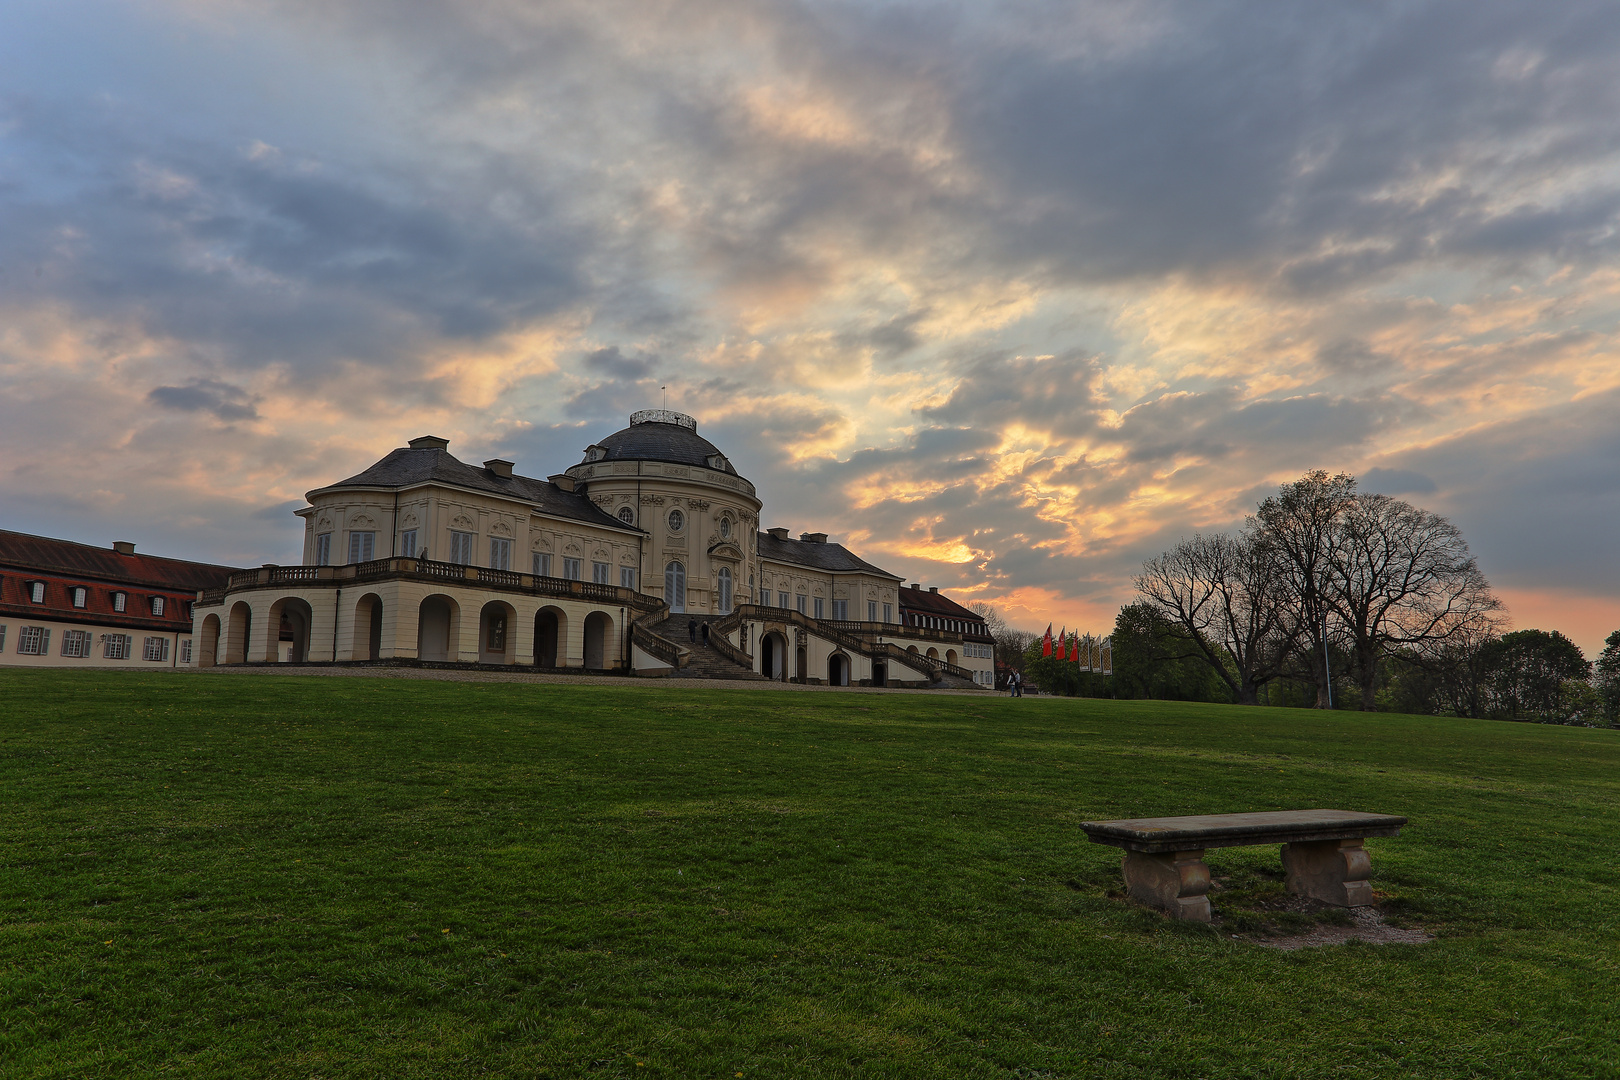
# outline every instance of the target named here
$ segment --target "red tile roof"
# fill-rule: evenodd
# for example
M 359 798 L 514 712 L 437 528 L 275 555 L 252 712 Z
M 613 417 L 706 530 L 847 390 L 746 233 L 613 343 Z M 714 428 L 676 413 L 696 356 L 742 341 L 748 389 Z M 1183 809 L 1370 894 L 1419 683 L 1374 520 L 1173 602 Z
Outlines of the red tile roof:
M 235 568 L 143 554 L 123 555 L 111 549 L 0 529 L 0 574 L 9 577 L 19 571 L 36 571 L 113 582 L 129 586 L 173 590 L 188 593 L 224 585 Z

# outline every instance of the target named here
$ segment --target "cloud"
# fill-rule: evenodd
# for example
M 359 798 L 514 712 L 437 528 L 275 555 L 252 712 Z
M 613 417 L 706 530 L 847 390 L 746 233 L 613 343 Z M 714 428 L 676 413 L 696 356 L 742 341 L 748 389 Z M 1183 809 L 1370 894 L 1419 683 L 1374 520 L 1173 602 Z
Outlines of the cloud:
M 1035 6 L 854 3 L 439 0 L 126 5 L 93 0 L 65 9 L 16 4 L 0 13 L 0 459 L 5 504 L 99 537 L 117 523 L 223 561 L 286 561 L 297 552 L 297 520 L 272 528 L 274 509 L 432 429 L 471 461 L 500 452 L 544 476 L 669 391 L 766 497 L 768 517 L 846 537 L 882 566 L 1040 616 L 1103 618 L 1143 558 L 1191 530 L 1230 528 L 1260 495 L 1314 467 L 1341 469 L 1457 516 L 1492 576 L 1527 595 L 1606 594 L 1603 538 L 1620 530 L 1620 508 L 1608 497 L 1614 393 L 1619 392 L 1620 12 L 1594 0 L 1533 9 L 1498 1 L 1262 8 L 1226 2 Z
M 207 412 L 224 421 L 251 419 L 257 419 L 259 415 L 249 394 L 240 387 L 216 379 L 194 379 L 182 386 L 161 386 L 153 388 L 147 395 L 149 401 L 164 407 L 185 412 Z

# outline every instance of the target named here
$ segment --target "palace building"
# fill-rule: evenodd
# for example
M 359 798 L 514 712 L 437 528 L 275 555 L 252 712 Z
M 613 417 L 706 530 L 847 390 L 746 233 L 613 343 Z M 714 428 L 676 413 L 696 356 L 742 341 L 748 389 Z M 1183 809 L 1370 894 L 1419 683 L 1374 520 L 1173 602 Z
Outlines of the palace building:
M 719 449 L 698 434 L 694 418 L 664 409 L 634 413 L 629 426 L 586 448 L 582 462 L 545 480 L 519 475 L 511 461 L 461 462 L 440 437 L 418 437 L 355 476 L 307 493 L 303 565 L 241 571 L 198 597 L 194 619 L 196 663 L 365 662 L 470 663 L 641 674 L 790 680 L 838 685 L 993 686 L 993 649 L 981 618 L 932 590 L 924 592 L 818 533 L 759 528 L 763 506 L 754 487 Z

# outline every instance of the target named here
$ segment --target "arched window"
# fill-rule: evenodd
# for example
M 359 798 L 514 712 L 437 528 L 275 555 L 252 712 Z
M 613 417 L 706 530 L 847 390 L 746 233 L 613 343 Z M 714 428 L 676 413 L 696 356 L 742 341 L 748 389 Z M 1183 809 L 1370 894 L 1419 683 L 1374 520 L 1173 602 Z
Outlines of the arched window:
M 719 532 L 722 539 L 729 539 L 731 534 L 731 522 L 729 517 L 722 517 L 719 524 Z
M 633 508 L 629 506 L 624 506 L 618 512 L 618 519 L 627 524 L 634 524 L 635 515 Z
M 671 532 L 680 532 L 684 526 L 684 514 L 678 509 L 672 509 L 667 517 L 668 527 Z
M 664 599 L 672 612 L 685 612 L 686 608 L 685 604 L 686 572 L 684 565 L 676 560 L 666 565 Z
M 732 575 L 730 569 L 726 567 L 721 567 L 718 572 L 719 588 L 719 614 L 729 614 L 732 609 L 733 590 L 732 585 Z

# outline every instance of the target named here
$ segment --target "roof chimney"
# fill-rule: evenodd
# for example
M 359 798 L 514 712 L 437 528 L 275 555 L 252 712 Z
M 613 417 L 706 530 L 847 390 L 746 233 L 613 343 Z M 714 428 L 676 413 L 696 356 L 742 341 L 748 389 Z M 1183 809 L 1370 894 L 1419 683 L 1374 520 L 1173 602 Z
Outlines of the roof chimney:
M 503 459 L 491 459 L 484 462 L 484 467 L 494 475 L 507 478 L 512 478 L 514 463 Z
M 828 533 L 806 532 L 800 534 L 800 541 L 808 543 L 826 544 Z
M 448 439 L 432 436 L 423 436 L 409 440 L 408 447 L 414 450 L 430 449 L 446 450 L 448 446 Z
M 910 587 L 913 590 L 920 590 L 920 583 L 912 583 Z
M 568 492 L 574 492 L 576 489 L 575 478 L 565 473 L 560 473 L 548 477 L 549 482 L 561 490 Z
M 929 589 L 930 593 L 938 594 L 938 587 L 930 587 Z
M 134 555 L 136 546 L 134 542 L 121 540 L 113 542 L 113 548 L 118 554 L 131 556 Z
M 768 535 L 774 539 L 780 541 L 785 541 L 789 539 L 789 530 L 784 527 L 775 527 L 767 530 Z

